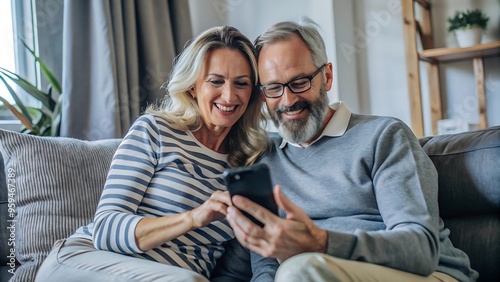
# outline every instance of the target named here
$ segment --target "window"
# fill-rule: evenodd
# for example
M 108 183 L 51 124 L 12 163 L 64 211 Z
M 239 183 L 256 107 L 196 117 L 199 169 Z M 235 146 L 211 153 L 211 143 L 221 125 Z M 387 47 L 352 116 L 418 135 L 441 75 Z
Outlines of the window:
M 11 71 L 15 72 L 15 61 L 14 42 L 13 23 L 11 1 L 0 1 L 0 54 L 2 54 L 0 57 L 0 66 Z M 0 96 L 6 99 L 10 103 L 14 102 L 11 96 L 6 88 L 0 82 Z
M 37 37 L 36 32 L 36 27 L 33 15 L 33 8 L 35 4 L 35 0 L 25 1 L 3 0 L 0 3 L 0 67 L 1 67 L 20 75 L 27 80 L 31 82 L 36 82 L 35 86 L 40 84 L 40 77 L 38 68 L 33 57 L 17 38 L 23 38 L 28 46 L 35 46 Z M 0 127 L 5 129 L 5 124 L 16 123 L 19 121 L 10 111 L 4 107 L 2 102 L 0 102 Z M 23 92 L 15 83 L 9 82 L 11 87 L 26 106 L 39 106 L 39 102 Z M 0 80 L 0 96 L 12 104 L 15 102 L 4 84 Z

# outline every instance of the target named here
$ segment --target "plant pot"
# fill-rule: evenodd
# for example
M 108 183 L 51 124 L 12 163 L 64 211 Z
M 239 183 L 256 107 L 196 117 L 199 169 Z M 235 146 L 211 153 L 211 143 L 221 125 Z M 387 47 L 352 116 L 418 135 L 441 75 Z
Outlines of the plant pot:
M 459 29 L 455 31 L 455 34 L 458 44 L 461 48 L 468 47 L 475 45 L 480 44 L 483 30 L 479 27 L 473 27 L 469 29 Z

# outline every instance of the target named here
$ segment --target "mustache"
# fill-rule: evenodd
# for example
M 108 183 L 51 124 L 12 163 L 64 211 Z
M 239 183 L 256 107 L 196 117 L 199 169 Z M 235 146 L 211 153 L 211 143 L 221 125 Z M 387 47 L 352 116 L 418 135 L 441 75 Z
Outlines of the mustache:
M 275 109 L 275 113 L 280 114 L 284 112 L 288 112 L 293 111 L 300 110 L 305 108 L 311 110 L 311 103 L 307 101 L 298 101 L 291 106 L 279 106 Z

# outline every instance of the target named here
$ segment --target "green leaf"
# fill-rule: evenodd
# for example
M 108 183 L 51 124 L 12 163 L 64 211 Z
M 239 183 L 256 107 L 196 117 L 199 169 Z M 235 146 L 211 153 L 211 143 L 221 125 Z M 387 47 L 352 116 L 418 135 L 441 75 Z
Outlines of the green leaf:
M 0 78 L 9 92 L 19 108 L 22 114 L 26 119 L 31 120 L 33 120 L 32 119 L 28 111 L 13 89 L 10 86 L 4 78 L 4 77 L 0 75 Z
M 50 135 L 51 131 L 51 119 L 46 116 L 42 115 L 40 120 L 39 120 L 36 125 L 40 130 L 40 135 L 45 136 L 46 136 Z
M 476 10 L 456 11 L 453 17 L 448 18 L 449 26 L 448 31 L 452 32 L 459 29 L 467 29 L 472 27 L 477 26 L 485 30 L 487 26 L 488 20 L 489 22 L 489 17 L 484 14 L 480 9 L 474 9 Z
M 52 118 L 53 114 L 52 110 L 47 108 L 48 107 L 42 106 L 40 109 L 40 111 L 44 113 L 47 116 L 51 118 Z
M 26 128 L 21 130 L 21 132 L 26 134 L 33 135 L 40 135 L 40 133 L 39 129 L 35 127 L 35 128 L 30 129 L 26 129 Z
M 51 70 L 40 57 L 38 57 L 32 49 L 26 44 L 24 40 L 20 39 L 22 43 L 30 52 L 34 57 L 36 62 L 38 62 L 41 70 L 48 82 L 53 85 L 53 86 L 58 93 L 62 93 L 61 87 L 56 77 Z
M 25 128 L 32 129 L 33 125 L 32 127 L 31 121 L 27 119 L 13 106 L 5 99 L 2 97 L 0 97 L 0 101 L 4 104 L 4 106 L 12 112 L 16 118 L 20 119 L 19 120 Z
M 60 132 L 60 127 L 62 116 L 62 101 L 63 103 L 62 95 L 60 95 L 54 109 L 52 118 L 51 135 L 54 136 L 59 136 Z
M 48 87 L 47 91 L 47 95 L 49 98 L 49 100 L 50 110 L 53 111 L 56 103 L 57 101 L 57 99 L 55 99 L 52 97 L 53 93 L 53 91 L 52 93 L 53 88 L 51 84 L 49 84 Z
M 34 107 L 30 107 L 28 106 L 26 107 L 32 118 L 33 124 L 38 125 L 39 121 L 45 116 L 47 116 L 41 111 L 42 110 Z
M 0 67 L 0 77 L 6 77 L 8 78 L 19 86 L 23 89 L 30 95 L 39 101 L 45 106 L 50 109 L 49 99 L 48 95 L 40 90 L 34 86 L 29 82 L 16 74 L 6 69 Z

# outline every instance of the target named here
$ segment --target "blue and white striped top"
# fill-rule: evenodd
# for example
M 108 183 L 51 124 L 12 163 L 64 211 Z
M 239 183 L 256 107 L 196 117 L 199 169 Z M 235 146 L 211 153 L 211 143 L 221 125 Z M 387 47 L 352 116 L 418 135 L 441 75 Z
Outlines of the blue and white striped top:
M 208 277 L 215 266 L 216 259 L 220 257 L 224 250 L 220 244 L 235 237 L 233 232 L 226 220 L 212 222 L 208 226 L 191 231 L 175 239 L 149 251 L 143 252 L 136 246 L 134 231 L 137 224 L 143 217 L 157 217 L 176 214 L 191 210 L 199 206 L 209 198 L 212 193 L 218 190 L 226 190 L 222 176 L 224 169 L 229 167 L 226 154 L 220 154 L 205 147 L 189 132 L 179 131 L 168 126 L 163 118 L 151 115 L 145 115 L 138 118 L 116 151 L 96 213 L 94 222 L 77 230 L 73 237 L 92 239 L 96 248 L 139 257 L 192 270 Z

